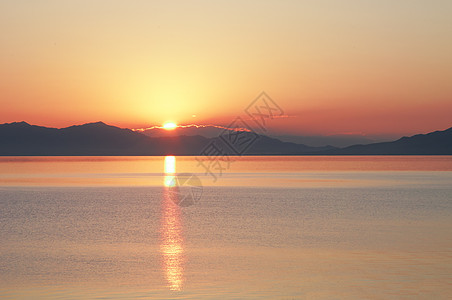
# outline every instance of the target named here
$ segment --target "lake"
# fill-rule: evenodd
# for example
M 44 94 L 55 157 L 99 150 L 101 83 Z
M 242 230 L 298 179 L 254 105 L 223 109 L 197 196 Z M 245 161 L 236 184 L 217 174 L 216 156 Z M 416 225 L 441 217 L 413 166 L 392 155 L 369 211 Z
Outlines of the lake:
M 279 299 L 448 299 L 452 297 L 452 156 L 245 156 L 224 158 L 219 161 L 197 159 L 193 157 L 0 157 L 0 297 L 8 299 L 134 299 L 264 298 Z

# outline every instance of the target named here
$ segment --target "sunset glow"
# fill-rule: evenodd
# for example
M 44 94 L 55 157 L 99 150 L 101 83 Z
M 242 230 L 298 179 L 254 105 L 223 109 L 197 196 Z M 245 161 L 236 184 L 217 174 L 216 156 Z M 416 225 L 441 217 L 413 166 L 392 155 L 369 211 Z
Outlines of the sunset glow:
M 0 66 L 0 123 L 23 121 L 42 126 L 63 127 L 97 121 L 125 128 L 144 128 L 158 124 L 169 130 L 176 128 L 174 120 L 181 124 L 192 124 L 196 116 L 196 125 L 211 124 L 226 126 L 248 106 L 261 91 L 266 91 L 284 111 L 287 116 L 270 123 L 267 129 L 280 133 L 327 135 L 358 131 L 365 135 L 376 134 L 405 135 L 449 128 L 452 108 L 452 76 L 451 1 L 426 2 L 396 1 L 327 1 L 322 4 L 312 1 L 249 1 L 237 3 L 221 1 L 188 3 L 178 0 L 177 6 L 165 1 L 97 1 L 88 5 L 84 2 L 50 1 L 29 2 L 26 7 L 18 1 L 2 1 L 0 5 Z
M 168 123 L 165 123 L 162 127 L 167 130 L 173 130 L 178 127 L 175 123 L 171 122 L 166 122 Z
M 0 298 L 21 299 L 104 299 L 112 297 L 126 299 L 318 299 L 388 299 L 420 295 L 425 299 L 452 299 L 452 238 L 452 38 L 452 0 L 276 0 L 216 1 L 156 0 L 36 1 L 2 0 L 0 8 Z

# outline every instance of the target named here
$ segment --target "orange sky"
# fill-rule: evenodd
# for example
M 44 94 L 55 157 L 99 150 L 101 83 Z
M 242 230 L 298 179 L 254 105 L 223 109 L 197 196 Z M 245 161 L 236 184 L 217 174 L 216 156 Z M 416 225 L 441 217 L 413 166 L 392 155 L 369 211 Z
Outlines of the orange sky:
M 139 128 L 166 122 L 227 125 L 235 116 L 245 115 L 244 110 L 261 91 L 266 91 L 290 117 L 269 122 L 270 130 L 294 134 L 332 134 L 345 133 L 401 135 L 443 129 L 452 126 L 452 55 L 452 1 L 242 1 L 1 1 L 0 9 L 0 123 L 24 120 L 32 124 L 61 127 L 99 120 L 122 127 Z

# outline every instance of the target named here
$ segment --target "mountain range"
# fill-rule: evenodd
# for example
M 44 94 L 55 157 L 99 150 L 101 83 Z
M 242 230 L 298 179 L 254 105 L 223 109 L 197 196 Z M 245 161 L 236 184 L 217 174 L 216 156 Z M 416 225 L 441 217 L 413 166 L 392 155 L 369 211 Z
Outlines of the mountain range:
M 383 136 L 379 135 L 367 136 L 358 133 L 352 134 L 354 133 L 327 135 L 291 135 L 274 132 L 267 132 L 266 135 L 286 142 L 290 142 L 298 144 L 304 144 L 309 146 L 318 147 L 329 145 L 342 148 L 348 146 L 358 144 L 366 144 L 390 141 L 394 139 L 389 136 Z M 160 127 L 155 126 L 153 127 L 136 130 L 150 137 L 156 137 L 180 135 L 192 136 L 199 135 L 210 138 L 217 137 L 224 131 L 225 127 L 214 125 L 184 125 L 172 131 L 168 131 Z
M 25 122 L 0 124 L 0 156 L 79 156 L 142 155 L 200 155 L 204 153 L 212 154 L 211 149 L 221 149 L 223 155 L 235 155 L 239 154 L 248 155 L 452 155 L 452 127 L 446 130 L 406 137 L 390 142 L 373 143 L 365 145 L 357 145 L 341 148 L 331 146 L 313 147 L 298 143 L 284 141 L 274 138 L 250 132 L 239 132 L 223 128 L 217 132 L 218 136 L 202 136 L 203 130 L 199 130 L 200 135 L 186 135 L 174 132 L 162 133 L 154 136 L 138 131 L 120 128 L 99 122 L 73 126 L 59 129 L 32 125 Z

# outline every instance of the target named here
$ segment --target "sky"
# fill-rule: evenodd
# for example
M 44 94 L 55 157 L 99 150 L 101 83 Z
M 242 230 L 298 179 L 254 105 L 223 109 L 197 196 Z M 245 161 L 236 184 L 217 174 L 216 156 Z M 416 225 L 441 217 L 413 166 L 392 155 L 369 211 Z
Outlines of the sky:
M 323 0 L 309 1 L 234 1 L 95 1 L 40 1 L 2 0 L 0 7 L 0 123 L 22 121 L 45 126 L 62 127 L 96 121 L 129 128 L 143 128 L 171 121 L 180 124 L 207 124 L 226 125 L 238 116 L 246 116 L 245 109 L 264 90 L 284 112 L 284 117 L 267 122 L 271 131 L 287 134 L 320 135 L 349 134 L 399 136 L 445 129 L 452 126 L 452 0 L 420 1 L 416 0 L 382 1 Z

